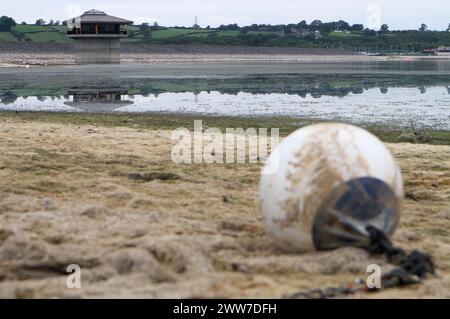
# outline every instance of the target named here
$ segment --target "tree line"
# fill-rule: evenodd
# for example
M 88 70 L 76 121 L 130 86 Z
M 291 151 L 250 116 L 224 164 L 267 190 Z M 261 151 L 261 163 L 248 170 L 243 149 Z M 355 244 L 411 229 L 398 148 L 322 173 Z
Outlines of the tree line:
M 415 30 L 407 30 L 391 31 L 387 24 L 382 24 L 378 30 L 366 28 L 361 24 L 351 24 L 342 20 L 331 22 L 323 22 L 317 19 L 308 24 L 305 20 L 295 24 L 281 24 L 277 25 L 263 24 L 256 24 L 242 27 L 237 24 L 222 25 L 214 29 L 207 27 L 208 35 L 204 37 L 191 36 L 187 34 L 169 38 L 152 39 L 150 30 L 156 30 L 161 27 L 151 29 L 147 24 L 140 27 L 145 42 L 165 44 L 201 44 L 249 46 L 284 47 L 323 48 L 331 48 L 358 51 L 367 51 L 418 52 L 424 49 L 436 48 L 440 46 L 450 46 L 450 24 L 445 33 L 444 31 L 430 31 L 427 25 L 423 23 Z M 219 33 L 222 31 L 235 31 L 231 34 Z M 342 36 L 337 36 L 339 32 L 349 34 Z
M 17 23 L 12 17 L 2 16 L 0 18 L 0 32 L 8 32 L 17 25 Z M 52 19 L 48 22 L 43 19 L 37 19 L 35 23 L 30 25 L 43 26 L 47 25 L 50 26 L 55 26 L 66 25 L 65 21 L 61 22 L 58 20 L 54 20 Z M 28 25 L 28 23 L 24 21 L 25 22 L 21 22 L 21 25 Z
M 369 31 L 389 32 L 389 25 L 383 24 L 379 30 L 373 30 L 368 28 L 364 28 L 364 24 L 350 24 L 343 20 L 328 22 L 323 22 L 320 20 L 314 20 L 308 24 L 306 20 L 303 20 L 298 23 L 272 25 L 270 24 L 253 24 L 249 26 L 239 26 L 237 23 L 225 25 L 221 25 L 216 28 L 206 27 L 206 29 L 212 29 L 220 31 L 240 31 L 244 33 L 252 31 L 259 32 L 263 31 L 270 32 L 284 32 L 285 34 L 289 34 L 297 30 L 313 32 L 317 31 L 324 35 L 335 31 L 342 31 L 357 32 L 364 31 L 371 32 Z M 5 16 L 0 16 L 0 31 L 8 31 L 13 27 L 17 25 L 17 23 L 13 18 Z M 48 22 L 41 18 L 36 20 L 34 24 L 29 24 L 40 26 L 48 25 L 53 26 L 65 25 L 67 22 L 51 19 Z M 148 23 L 143 23 L 139 26 L 141 30 L 154 30 L 160 28 L 157 22 L 154 22 L 152 26 Z M 418 30 L 423 32 L 428 30 L 427 24 L 421 24 Z M 28 25 L 28 23 L 24 21 L 20 25 Z M 446 31 L 450 31 L 450 23 L 446 30 Z M 197 24 L 193 28 L 200 28 Z

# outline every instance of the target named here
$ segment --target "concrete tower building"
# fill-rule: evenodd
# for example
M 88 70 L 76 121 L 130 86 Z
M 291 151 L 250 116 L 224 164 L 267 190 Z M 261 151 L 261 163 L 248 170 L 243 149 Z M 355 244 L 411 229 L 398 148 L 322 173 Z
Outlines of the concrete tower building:
M 67 37 L 74 39 L 74 56 L 76 64 L 112 63 L 120 63 L 120 39 L 128 36 L 127 26 L 132 24 L 132 21 L 110 16 L 101 11 L 95 10 L 91 10 L 78 17 L 66 21 L 68 29 Z

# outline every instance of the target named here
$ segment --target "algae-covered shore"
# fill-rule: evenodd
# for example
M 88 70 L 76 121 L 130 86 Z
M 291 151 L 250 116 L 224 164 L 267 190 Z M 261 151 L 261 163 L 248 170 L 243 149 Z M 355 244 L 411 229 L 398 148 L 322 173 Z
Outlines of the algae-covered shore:
M 284 137 L 301 127 L 324 121 L 317 119 L 301 119 L 277 116 L 269 117 L 247 117 L 225 116 L 208 116 L 197 114 L 172 114 L 157 113 L 149 114 L 116 114 L 106 113 L 102 114 L 84 113 L 33 112 L 24 112 L 4 111 L 0 113 L 0 119 L 5 119 L 29 121 L 37 121 L 49 123 L 71 124 L 76 125 L 89 125 L 109 127 L 131 127 L 140 130 L 171 130 L 179 128 L 184 128 L 193 129 L 193 124 L 194 120 L 202 120 L 203 128 L 214 127 L 223 130 L 227 128 L 279 128 L 281 137 Z M 384 142 L 392 143 L 403 142 L 418 142 L 433 145 L 450 145 L 450 131 L 427 129 L 416 131 L 414 128 L 406 129 L 378 126 L 377 125 L 364 127 Z
M 364 250 L 347 248 L 329 252 L 298 254 L 287 254 L 276 249 L 266 232 L 258 205 L 259 164 L 232 165 L 176 164 L 171 161 L 171 130 L 180 127 L 193 128 L 193 118 L 188 116 L 18 113 L 12 112 L 0 114 L 0 297 L 26 298 L 35 297 L 74 298 L 111 297 L 174 298 L 217 297 L 238 298 L 270 297 L 279 298 L 286 294 L 305 289 L 345 285 L 365 277 L 367 264 L 377 262 L 386 270 L 391 268 L 382 258 L 369 256 Z M 404 174 L 406 199 L 402 219 L 394 237 L 395 243 L 409 250 L 419 249 L 432 253 L 437 265 L 437 275 L 421 284 L 374 294 L 358 294 L 357 298 L 383 298 L 450 297 L 450 160 L 449 133 L 444 131 L 420 132 L 427 135 L 426 143 L 394 143 L 402 132 L 393 132 L 379 127 L 369 129 L 388 143 Z M 282 137 L 299 127 L 315 121 L 274 118 L 204 118 L 203 127 L 280 127 Z M 67 289 L 64 267 L 70 264 L 79 264 L 82 270 L 82 290 Z M 129 178 L 134 173 L 145 175 L 146 179 Z

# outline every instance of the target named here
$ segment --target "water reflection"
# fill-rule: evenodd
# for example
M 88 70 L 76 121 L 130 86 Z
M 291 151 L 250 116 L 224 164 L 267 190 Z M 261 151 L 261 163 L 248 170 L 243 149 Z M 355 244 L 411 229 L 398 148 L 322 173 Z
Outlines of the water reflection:
M 425 87 L 420 87 L 418 88 L 420 93 L 423 94 L 427 93 L 427 88 Z
M 437 74 L 407 75 L 353 74 L 272 74 L 249 75 L 241 77 L 195 78 L 154 78 L 128 77 L 119 72 L 109 72 L 100 74 L 86 74 L 85 78 L 68 74 L 67 78 L 37 77 L 25 77 L 13 76 L 6 81 L 0 77 L 0 100 L 2 104 L 10 104 L 15 102 L 18 97 L 38 97 L 39 102 L 47 96 L 59 98 L 69 95 L 77 95 L 77 91 L 86 91 L 98 100 L 96 89 L 99 93 L 117 90 L 122 95 L 141 95 L 146 97 L 152 94 L 156 96 L 165 93 L 180 93 L 191 92 L 195 94 L 202 92 L 219 92 L 223 94 L 236 95 L 240 93 L 261 94 L 282 94 L 297 95 L 304 98 L 308 95 L 318 98 L 325 96 L 345 97 L 349 95 L 362 94 L 368 90 L 377 88 L 381 94 L 387 94 L 390 89 L 399 87 L 416 88 L 425 95 L 427 87 L 433 87 L 442 86 L 450 89 L 450 76 Z M 103 99 L 103 103 L 113 100 Z
M 10 91 L 3 92 L 5 93 L 0 94 L 0 103 L 5 105 L 12 104 L 16 101 L 18 97 L 15 93 Z
M 121 107 L 133 104 L 133 101 L 130 100 L 128 96 L 128 89 L 120 87 L 112 88 L 78 88 L 76 87 L 68 90 L 68 96 L 72 97 L 72 100 L 64 102 L 64 104 L 86 112 L 110 112 Z
M 238 65 L 230 65 L 230 70 L 205 64 L 199 69 L 189 66 L 160 68 L 156 67 L 126 66 L 126 70 L 107 68 L 44 68 L 30 72 L 13 70 L 4 77 L 0 68 L 0 110 L 74 112 L 89 112 L 96 113 L 119 112 L 134 113 L 153 112 L 192 113 L 198 114 L 244 116 L 276 116 L 309 117 L 337 120 L 341 119 L 357 123 L 392 123 L 400 125 L 413 119 L 425 124 L 450 130 L 450 73 L 434 72 L 436 68 L 450 70 L 450 62 L 445 63 L 403 64 L 392 64 L 388 66 L 396 72 L 378 71 L 388 69 L 385 63 L 364 65 L 329 64 L 312 72 L 315 66 L 264 65 L 259 67 L 246 65 L 240 68 L 248 68 L 238 74 Z M 414 71 L 403 72 L 405 69 Z M 254 73 L 248 73 L 249 68 Z

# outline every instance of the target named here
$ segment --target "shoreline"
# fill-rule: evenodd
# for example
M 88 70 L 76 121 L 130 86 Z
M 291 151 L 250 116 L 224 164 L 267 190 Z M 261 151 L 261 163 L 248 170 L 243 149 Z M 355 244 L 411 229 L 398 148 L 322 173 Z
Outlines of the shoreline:
M 72 125 L 94 125 L 108 128 L 113 127 L 129 127 L 146 130 L 170 130 L 184 127 L 189 129 L 193 128 L 194 120 L 203 120 L 203 127 L 216 127 L 222 130 L 229 128 L 280 128 L 280 136 L 284 137 L 301 127 L 308 125 L 328 121 L 311 118 L 293 118 L 280 116 L 272 117 L 261 116 L 254 117 L 217 116 L 197 115 L 182 113 L 161 113 L 143 114 L 121 113 L 116 114 L 110 113 L 77 113 L 0 111 L 0 120 L 17 120 L 31 122 L 54 123 Z M 450 131 L 425 129 L 415 132 L 410 129 L 404 129 L 371 125 L 362 126 L 384 142 L 391 143 L 398 143 L 409 142 L 418 144 L 439 145 L 450 145 Z
M 121 59 L 121 63 L 126 64 L 147 64 L 170 63 L 221 62 L 266 62 L 289 63 L 342 63 L 365 62 L 404 62 L 409 63 L 419 61 L 450 61 L 450 57 L 410 56 L 385 56 L 375 57 L 363 56 L 331 55 L 327 56 L 321 55 L 246 55 L 200 54 L 196 55 L 182 54 L 154 55 L 155 54 L 122 54 Z M 50 54 L 8 54 L 0 53 L 0 68 L 23 67 L 52 66 L 58 66 L 75 65 L 72 55 Z
M 450 57 L 415 56 L 383 56 L 375 57 L 369 56 L 327 55 L 284 55 L 232 54 L 228 55 L 224 54 L 168 54 L 164 55 L 160 54 L 121 54 L 121 63 L 126 64 L 147 64 L 170 63 L 221 62 L 266 62 L 289 63 L 342 63 L 365 62 L 404 62 L 409 63 L 419 61 L 450 61 Z M 48 54 L 44 53 L 38 54 L 19 54 L 15 53 L 11 54 L 0 53 L 0 68 L 23 67 L 54 66 L 58 66 L 75 65 L 72 55 L 66 54 Z

